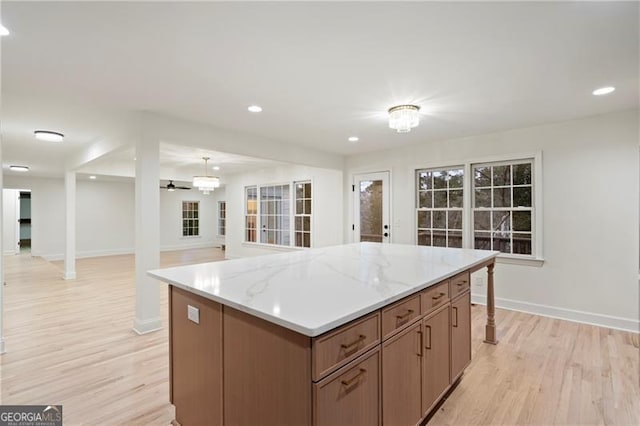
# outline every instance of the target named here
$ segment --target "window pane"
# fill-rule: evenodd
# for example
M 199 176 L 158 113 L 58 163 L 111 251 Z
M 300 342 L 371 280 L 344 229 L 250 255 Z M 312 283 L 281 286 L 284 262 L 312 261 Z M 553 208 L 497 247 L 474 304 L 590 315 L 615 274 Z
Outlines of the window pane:
M 446 241 L 446 231 L 444 230 L 434 230 L 433 233 L 433 240 L 432 245 L 438 247 L 445 247 L 447 246 Z
M 311 214 L 311 201 L 310 199 L 306 199 L 304 202 L 304 213 L 307 214 Z
M 448 231 L 448 247 L 452 247 L 461 248 L 462 246 L 462 231 L 457 231 L 453 230 L 455 231 Z
M 437 189 L 442 189 L 447 188 L 447 171 L 434 171 L 433 174 L 434 188 Z
M 448 211 L 448 229 L 462 229 L 462 211 Z
M 505 188 L 493 188 L 493 207 L 511 207 L 511 187 Z
M 474 211 L 474 230 L 485 230 L 490 231 L 491 227 L 490 223 L 491 213 L 490 211 Z
M 423 230 L 419 230 L 418 233 L 418 245 L 422 245 L 429 246 L 431 245 L 431 231 Z
M 303 246 L 306 247 L 311 247 L 310 242 L 310 233 L 306 233 L 306 231 L 303 235 Z
M 491 189 L 476 189 L 475 192 L 475 206 L 476 208 L 481 207 L 491 207 Z
M 301 200 L 297 200 L 296 203 L 296 214 L 303 214 L 303 201 Z
M 418 228 L 431 228 L 431 211 L 418 211 Z
M 511 225 L 510 221 L 511 217 L 511 211 L 493 211 L 493 230 L 498 231 L 511 231 Z
M 474 183 L 475 187 L 487 187 L 491 186 L 491 167 L 475 167 L 474 170 Z
M 506 186 L 511 185 L 511 165 L 507 165 L 503 166 L 493 166 L 493 186 Z
M 463 206 L 463 191 L 461 190 L 450 190 L 449 193 L 449 207 L 452 208 L 462 208 Z
M 488 232 L 477 232 L 477 230 L 474 234 L 474 248 L 477 249 L 490 250 L 491 248 L 491 242 L 490 233 Z
M 531 211 L 513 211 L 513 231 L 531 231 Z
M 462 188 L 463 186 L 463 180 L 464 170 L 462 169 L 453 169 L 448 171 L 449 181 L 449 188 Z
M 419 207 L 422 208 L 432 208 L 432 191 L 420 191 L 419 194 Z
M 509 232 L 500 232 L 493 234 L 493 250 L 497 250 L 506 253 L 511 253 L 511 237 Z
M 296 190 L 295 194 L 296 198 L 304 198 L 304 184 L 299 183 L 299 184 L 296 185 Z
M 513 197 L 514 207 L 531 207 L 531 187 L 513 187 Z
M 434 191 L 434 202 L 433 207 L 436 208 L 446 208 L 448 207 L 447 202 L 447 191 Z
M 301 216 L 297 216 L 296 218 L 295 216 L 295 230 L 298 231 L 302 231 L 303 225 Z
M 419 190 L 433 189 L 432 188 L 432 173 L 430 172 L 419 172 L 418 179 L 418 186 Z
M 298 247 L 302 247 L 303 245 L 303 241 L 302 232 L 296 232 L 295 235 L 295 245 Z
M 532 255 L 532 235 L 524 233 L 513 233 L 513 254 L 523 254 Z
M 433 228 L 446 229 L 446 211 L 433 211 Z
M 526 164 L 519 164 L 513 166 L 513 184 L 518 185 L 531 184 L 531 162 Z
M 303 230 L 309 232 L 310 232 L 310 218 L 309 216 L 305 216 L 303 219 Z

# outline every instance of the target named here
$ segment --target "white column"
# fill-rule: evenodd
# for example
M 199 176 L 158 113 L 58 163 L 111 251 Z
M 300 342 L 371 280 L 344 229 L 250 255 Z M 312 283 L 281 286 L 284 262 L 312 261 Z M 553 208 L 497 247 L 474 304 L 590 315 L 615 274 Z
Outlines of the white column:
M 136 143 L 135 197 L 136 201 L 135 244 L 136 300 L 134 325 L 133 330 L 139 334 L 144 334 L 161 329 L 160 302 L 160 282 L 148 276 L 146 271 L 159 268 L 160 247 L 159 180 L 159 141 L 141 137 Z
M 67 171 L 65 174 L 65 194 L 66 216 L 65 220 L 66 226 L 65 252 L 64 263 L 64 273 L 63 278 L 66 280 L 71 280 L 76 278 L 76 173 L 73 171 Z
M 3 296 L 4 286 L 4 265 L 3 260 L 4 256 L 2 256 L 0 251 L 0 355 L 6 352 L 4 336 L 3 319 L 4 294 Z M 0 224 L 3 224 L 3 198 L 4 197 L 0 196 Z M 0 226 L 0 248 L 4 247 L 3 242 L 3 230 L 4 226 Z M 3 187 L 2 173 L 0 173 L 0 192 Z M 1 151 L 0 153 L 0 164 L 1 162 Z

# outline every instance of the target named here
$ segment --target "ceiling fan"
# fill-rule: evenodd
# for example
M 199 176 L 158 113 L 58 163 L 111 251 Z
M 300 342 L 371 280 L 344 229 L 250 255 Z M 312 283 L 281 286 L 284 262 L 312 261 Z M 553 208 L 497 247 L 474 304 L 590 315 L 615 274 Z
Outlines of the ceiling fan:
M 160 186 L 161 189 L 167 189 L 167 191 L 172 192 L 176 190 L 177 189 L 185 190 L 189 190 L 191 189 L 190 187 L 182 186 L 176 186 L 173 182 L 173 180 L 169 180 L 169 183 L 165 186 Z

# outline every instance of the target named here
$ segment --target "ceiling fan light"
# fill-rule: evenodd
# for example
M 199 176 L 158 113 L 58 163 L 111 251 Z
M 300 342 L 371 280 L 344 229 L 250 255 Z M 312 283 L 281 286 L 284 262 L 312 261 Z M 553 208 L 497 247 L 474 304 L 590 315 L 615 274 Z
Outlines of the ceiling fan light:
M 389 118 L 389 127 L 395 130 L 399 133 L 406 133 L 419 124 L 419 113 L 420 107 L 415 105 L 399 105 L 393 107 L 388 110 Z

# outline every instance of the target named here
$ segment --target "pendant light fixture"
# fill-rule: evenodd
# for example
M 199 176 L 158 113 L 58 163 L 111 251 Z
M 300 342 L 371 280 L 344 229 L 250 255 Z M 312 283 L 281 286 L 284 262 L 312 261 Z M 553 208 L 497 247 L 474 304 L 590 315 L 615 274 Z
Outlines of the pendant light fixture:
M 415 105 L 400 105 L 389 108 L 388 112 L 389 116 L 389 127 L 396 130 L 399 133 L 405 133 L 410 132 L 412 128 L 418 126 L 419 122 L 419 113 L 420 107 Z
M 206 195 L 220 186 L 220 180 L 218 177 L 210 176 L 208 174 L 208 161 L 211 157 L 202 157 L 205 162 L 205 172 L 204 176 L 194 176 L 193 181 L 193 186 L 198 188 L 200 190 Z

